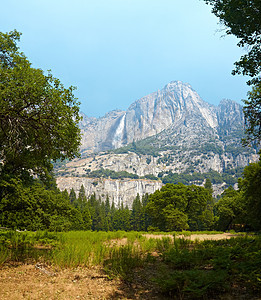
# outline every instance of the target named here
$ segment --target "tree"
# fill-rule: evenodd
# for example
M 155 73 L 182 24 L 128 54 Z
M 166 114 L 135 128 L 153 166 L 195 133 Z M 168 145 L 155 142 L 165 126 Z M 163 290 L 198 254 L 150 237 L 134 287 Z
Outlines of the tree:
M 261 50 L 260 46 L 261 42 L 261 20 L 260 16 L 261 8 L 261 4 L 260 0 L 244 0 L 246 1 L 238 0 L 203 0 L 208 4 L 212 5 L 212 11 L 226 27 L 226 34 L 230 35 L 231 34 L 235 35 L 239 40 L 237 45 L 240 47 L 248 47 L 248 53 L 242 56 L 239 61 L 235 63 L 236 68 L 231 74 L 240 74 L 247 75 L 251 77 L 257 76 L 261 70 L 261 66 L 260 62 L 261 58 Z
M 231 186 L 225 190 L 222 194 L 222 198 L 215 204 L 215 209 L 217 216 L 217 222 L 216 226 L 218 230 L 220 230 L 224 231 L 230 229 L 236 224 L 241 224 L 245 222 L 245 203 L 241 193 L 242 192 L 234 190 Z
M 247 136 L 243 141 L 245 145 L 249 144 L 251 142 L 260 141 L 261 139 L 261 82 L 258 82 L 253 88 L 251 92 L 248 93 L 248 98 L 249 100 L 244 101 L 245 105 L 243 109 L 245 117 L 246 128 L 246 132 Z M 260 64 L 261 66 L 261 61 Z
M 170 204 L 163 209 L 164 215 L 165 213 L 166 223 L 166 227 L 167 231 L 181 231 L 189 228 L 188 221 L 188 215 L 178 209 L 175 208 L 173 204 Z
M 206 178 L 206 180 L 204 186 L 205 189 L 208 190 L 211 195 L 213 194 L 213 189 L 211 181 L 209 178 Z
M 244 197 L 246 205 L 246 222 L 250 225 L 252 229 L 257 230 L 261 230 L 261 160 L 256 163 L 252 163 L 248 166 L 246 166 L 243 172 L 243 180 L 241 180 L 239 185 Z M 261 159 L 261 154 L 259 158 Z
M 120 207 L 116 210 L 113 216 L 112 222 L 113 226 L 113 230 L 122 230 L 129 231 L 130 229 L 130 222 L 131 214 L 127 206 L 126 208 L 123 207 L 123 203 L 121 203 Z
M 247 138 L 245 140 L 245 144 L 250 144 L 253 140 L 261 141 L 261 95 L 260 97 L 261 79 L 260 75 L 261 69 L 261 20 L 260 16 L 261 12 L 261 0 L 203 0 L 208 4 L 212 5 L 212 11 L 221 21 L 226 27 L 226 33 L 235 35 L 239 40 L 237 45 L 248 49 L 247 54 L 241 56 L 240 60 L 235 63 L 235 68 L 232 72 L 233 75 L 238 74 L 249 75 L 253 79 L 247 82 L 255 85 L 252 90 L 248 95 L 249 100 L 245 101 L 244 115 L 245 115 L 247 131 L 246 129 Z
M 74 204 L 76 202 L 77 198 L 76 194 L 73 188 L 70 190 L 69 199 L 71 204 Z
M 0 189 L 1 195 L 0 200 L 0 225 L 14 229 L 41 230 L 52 230 L 56 231 L 73 230 L 77 230 L 84 229 L 81 213 L 71 205 L 69 200 L 64 193 L 62 193 L 58 190 L 48 190 L 43 186 L 39 180 L 35 179 L 33 183 L 26 187 L 20 178 L 11 178 L 8 180 L 0 180 Z
M 197 230 L 208 229 L 206 225 L 210 223 L 208 219 L 205 223 L 204 217 L 209 209 L 208 205 L 212 200 L 210 193 L 205 188 L 196 186 L 195 185 L 187 186 L 180 183 L 178 184 L 167 184 L 159 190 L 149 196 L 149 201 L 147 205 L 147 211 L 152 220 L 152 225 L 164 231 L 167 230 L 187 229 L 189 225 L 190 230 Z
M 131 221 L 132 229 L 136 231 L 140 231 L 142 226 L 142 205 L 141 203 L 139 194 L 137 194 L 137 195 L 133 202 L 132 206 L 131 217 Z
M 78 155 L 78 151 L 80 143 L 80 130 L 77 125 L 80 119 L 79 112 L 79 103 L 73 94 L 74 87 L 65 88 L 58 79 L 54 78 L 50 72 L 46 76 L 41 69 L 33 68 L 28 60 L 23 53 L 18 51 L 17 43 L 20 39 L 21 34 L 16 31 L 6 33 L 0 33 L 0 175 L 9 174 L 20 176 L 26 173 L 38 175 L 44 177 L 52 168 L 51 162 L 59 159 L 63 159 L 67 158 L 71 159 Z
M 78 196 L 77 200 L 74 203 L 73 201 L 74 206 L 80 210 L 81 212 L 87 203 L 87 199 L 85 194 L 85 190 L 83 185 L 81 185 Z

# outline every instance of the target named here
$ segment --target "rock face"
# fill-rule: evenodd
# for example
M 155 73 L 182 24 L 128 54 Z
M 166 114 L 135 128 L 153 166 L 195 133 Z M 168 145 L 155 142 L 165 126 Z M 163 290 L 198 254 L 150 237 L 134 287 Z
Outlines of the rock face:
M 127 171 L 128 173 L 135 174 L 141 177 L 151 174 L 157 177 L 161 172 L 166 173 L 170 171 L 174 173 L 189 173 L 194 172 L 205 173 L 211 170 L 221 173 L 225 170 L 245 166 L 252 162 L 254 162 L 258 159 L 258 155 L 254 154 L 239 154 L 234 157 L 228 153 L 218 154 L 212 152 L 216 150 L 214 149 L 207 154 L 203 154 L 197 151 L 192 150 L 188 150 L 184 153 L 176 150 L 172 152 L 169 150 L 160 152 L 159 156 L 155 157 L 151 155 L 142 155 L 131 152 L 118 154 L 114 153 L 109 153 L 101 155 L 89 156 L 85 158 L 75 160 L 67 164 L 58 171 L 56 175 L 64 177 L 70 176 L 79 177 L 88 177 L 89 173 L 96 170 L 105 169 L 111 170 L 117 172 Z
M 218 127 L 218 120 L 216 107 L 205 102 L 198 95 L 189 84 L 178 81 L 173 81 L 165 86 L 162 90 L 153 93 L 138 100 L 131 105 L 127 111 L 113 111 L 98 119 L 85 117 L 81 125 L 83 135 L 82 144 L 82 151 L 97 152 L 121 147 L 135 141 L 143 139 L 157 134 L 171 126 L 177 128 L 190 124 L 193 125 L 192 120 L 201 122 L 205 126 L 213 129 Z
M 108 194 L 115 203 L 122 202 L 129 205 L 138 192 L 141 195 L 152 192 L 161 187 L 161 181 L 132 180 L 128 179 L 120 180 L 88 178 L 93 171 L 105 169 L 117 172 L 126 172 L 140 176 L 153 176 L 162 178 L 170 172 L 191 174 L 195 172 L 204 173 L 213 170 L 221 173 L 231 169 L 245 166 L 251 162 L 257 161 L 258 157 L 255 150 L 243 148 L 241 142 L 243 136 L 244 118 L 241 105 L 231 100 L 222 100 L 218 106 L 211 105 L 203 101 L 189 84 L 178 81 L 172 81 L 161 90 L 153 93 L 138 100 L 131 105 L 127 111 L 116 110 L 108 113 L 102 118 L 89 118 L 84 115 L 81 123 L 82 135 L 82 158 L 71 162 L 59 169 L 57 173 L 58 179 L 58 185 L 61 189 L 74 187 L 77 192 L 83 184 L 88 195 L 94 192 L 101 197 Z
M 116 206 L 118 206 L 123 203 L 124 207 L 127 205 L 130 209 L 134 199 L 138 193 L 141 197 L 147 193 L 150 194 L 154 192 L 162 187 L 162 183 L 160 181 L 142 180 L 136 180 L 126 179 L 122 180 L 100 179 L 89 178 L 79 177 L 68 177 L 64 178 L 62 177 L 58 177 L 57 180 L 58 187 L 62 190 L 69 190 L 73 187 L 77 193 L 83 184 L 86 194 L 87 198 L 95 193 L 97 197 L 100 197 L 102 201 L 105 201 L 108 194 L 109 200 L 114 202 Z

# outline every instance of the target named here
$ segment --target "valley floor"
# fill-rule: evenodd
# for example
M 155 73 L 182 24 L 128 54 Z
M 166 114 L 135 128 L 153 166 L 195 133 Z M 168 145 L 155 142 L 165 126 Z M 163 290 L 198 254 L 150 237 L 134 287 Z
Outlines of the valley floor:
M 145 269 L 139 268 L 135 271 L 132 282 L 121 280 L 116 278 L 112 279 L 103 272 L 102 268 L 97 266 L 93 267 L 61 268 L 49 266 L 43 263 L 30 263 L 26 264 L 20 263 L 6 263 L 0 267 L 0 299 L 6 300 L 35 299 L 62 299 L 137 299 L 174 299 L 162 294 L 150 280 L 161 266 L 161 260 L 157 259 L 152 263 L 148 264 Z M 229 295 L 223 295 L 214 299 L 250 299 L 248 295 L 245 290 L 236 286 Z M 229 239 L 235 235 L 228 233 L 223 234 L 193 235 L 186 237 L 192 240 L 196 239 L 200 240 L 209 239 Z M 160 238 L 167 235 L 147 235 L 147 238 Z M 251 299 L 261 299 L 256 297 Z M 124 238 L 122 242 L 124 245 Z
M 46 299 L 51 300 L 62 299 L 60 300 L 69 299 L 153 299 L 166 299 L 166 297 L 162 296 L 144 281 L 140 284 L 138 278 L 136 283 L 126 283 L 118 279 L 110 279 L 101 269 L 96 267 L 92 268 L 83 268 L 56 270 L 43 265 L 40 269 L 32 264 L 18 264 L 14 265 L 6 265 L 0 269 L 0 298 L 3 300 L 38 299 Z

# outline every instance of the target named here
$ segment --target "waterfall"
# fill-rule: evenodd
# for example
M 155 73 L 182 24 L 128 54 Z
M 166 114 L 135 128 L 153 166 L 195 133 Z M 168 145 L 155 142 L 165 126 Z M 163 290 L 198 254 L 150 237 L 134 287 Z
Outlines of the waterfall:
M 122 117 L 117 128 L 116 127 L 114 138 L 113 136 L 112 145 L 116 148 L 117 148 L 121 146 L 122 138 L 123 140 L 124 126 L 125 124 L 126 112 Z

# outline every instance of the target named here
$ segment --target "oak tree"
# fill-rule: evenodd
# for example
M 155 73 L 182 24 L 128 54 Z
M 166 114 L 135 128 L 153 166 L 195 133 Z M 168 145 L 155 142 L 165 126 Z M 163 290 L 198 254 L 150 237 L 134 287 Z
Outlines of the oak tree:
M 252 91 L 248 93 L 248 99 L 245 103 L 244 112 L 246 123 L 246 133 L 247 137 L 244 141 L 245 144 L 250 144 L 254 141 L 261 142 L 261 98 L 260 94 L 261 84 L 261 79 L 260 75 L 261 69 L 261 0 L 203 0 L 212 6 L 212 12 L 220 19 L 221 23 L 225 25 L 226 29 L 226 34 L 230 35 L 230 34 L 234 35 L 239 39 L 238 46 L 247 49 L 247 53 L 240 58 L 239 61 L 235 62 L 235 68 L 232 72 L 233 75 L 238 74 L 249 75 L 252 79 L 247 82 L 254 85 Z
M 6 33 L 0 33 L 0 175 L 6 173 L 18 176 L 28 173 L 43 176 L 52 169 L 52 161 L 68 158 L 71 159 L 77 156 L 81 138 L 78 123 L 80 119 L 79 110 L 79 103 L 73 93 L 74 87 L 65 88 L 61 83 L 59 79 L 54 78 L 50 71 L 46 76 L 42 69 L 34 68 L 24 54 L 20 52 L 17 43 L 20 39 L 21 34 L 16 31 Z

